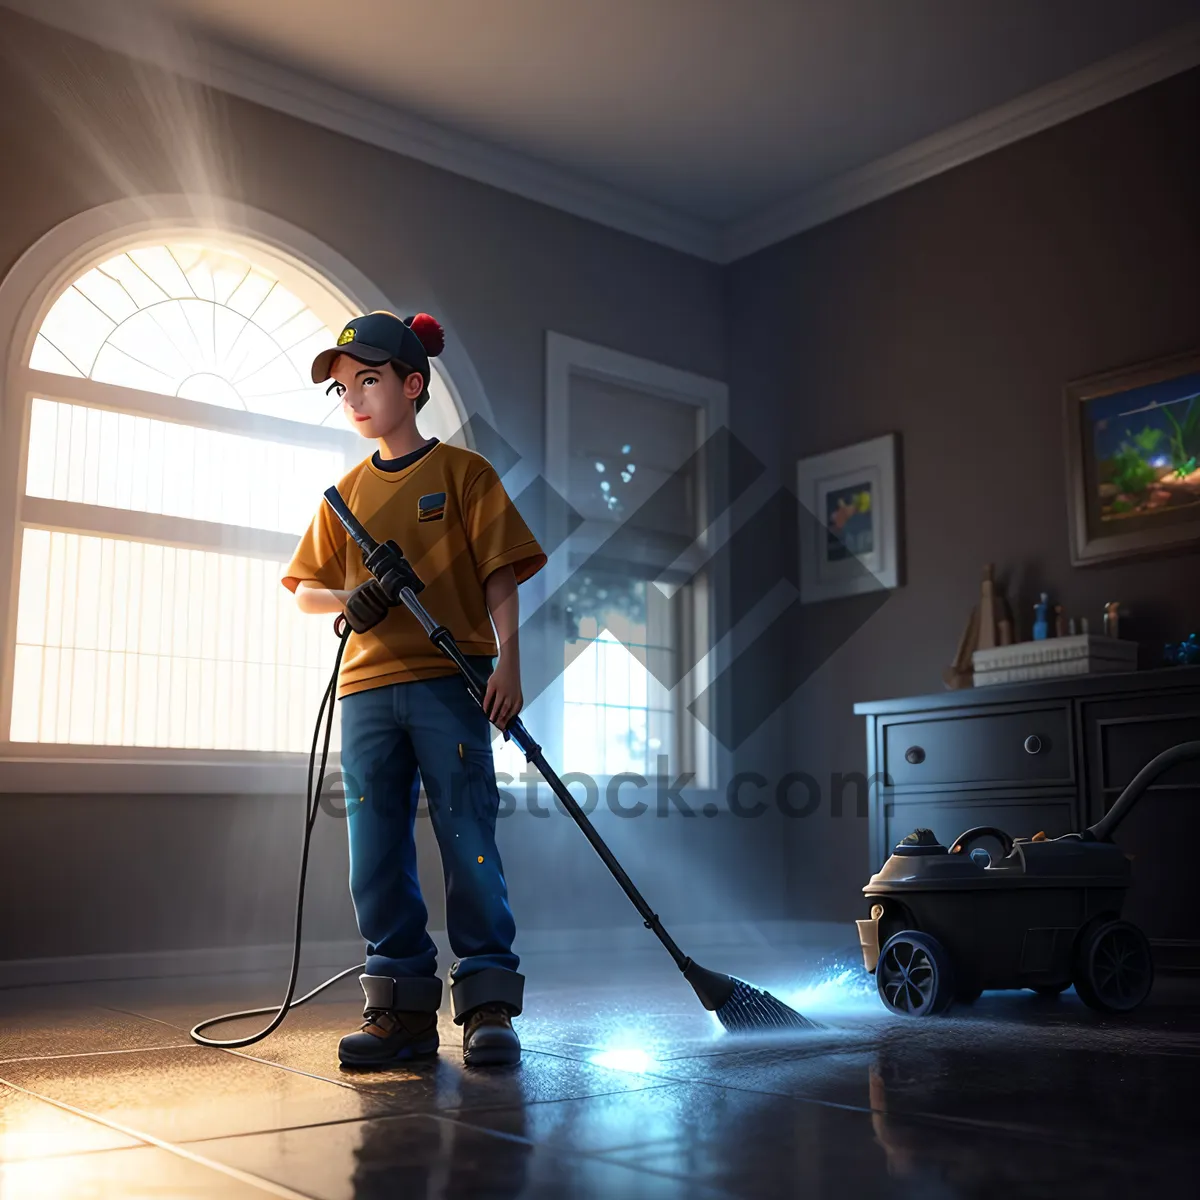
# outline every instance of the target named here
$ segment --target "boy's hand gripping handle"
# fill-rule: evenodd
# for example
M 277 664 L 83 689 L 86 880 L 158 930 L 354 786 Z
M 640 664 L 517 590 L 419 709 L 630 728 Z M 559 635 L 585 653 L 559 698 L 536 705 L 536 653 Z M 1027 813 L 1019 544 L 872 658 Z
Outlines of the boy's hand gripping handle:
M 405 558 L 400 547 L 392 540 L 382 544 L 375 541 L 355 516 L 334 486 L 324 492 L 325 499 L 351 538 L 361 550 L 365 567 L 396 602 L 404 604 L 419 621 L 430 639 L 458 668 L 466 682 L 470 693 L 482 709 L 486 684 L 462 653 L 449 630 L 435 622 L 415 596 L 425 587 Z M 510 737 L 510 730 L 520 722 L 512 721 L 503 733 L 506 740 Z
M 365 567 L 378 581 L 395 603 L 403 602 L 403 590 L 408 589 L 414 596 L 422 590 L 424 585 L 405 558 L 400 547 L 392 540 L 382 544 L 375 541 L 353 514 L 335 487 L 330 487 L 323 495 L 352 540 L 358 545 L 362 553 Z

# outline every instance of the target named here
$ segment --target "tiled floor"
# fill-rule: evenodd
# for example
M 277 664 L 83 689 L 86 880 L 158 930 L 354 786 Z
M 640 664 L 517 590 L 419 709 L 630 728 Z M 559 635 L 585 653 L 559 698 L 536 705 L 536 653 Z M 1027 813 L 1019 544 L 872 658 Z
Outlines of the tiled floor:
M 991 994 L 943 1019 L 907 1021 L 886 1017 L 859 970 L 838 971 L 810 947 L 706 951 L 705 964 L 760 982 L 823 1023 L 821 1029 L 775 1041 L 724 1036 L 662 956 L 528 960 L 527 1012 L 517 1023 L 527 1050 L 516 1070 L 465 1070 L 457 1028 L 443 1018 L 443 1049 L 437 1061 L 378 1074 L 346 1073 L 336 1065 L 336 1040 L 357 1024 L 357 987 L 348 982 L 296 1013 L 269 1040 L 242 1052 L 193 1046 L 185 1031 L 204 1015 L 269 1002 L 281 981 L 254 975 L 0 991 L 0 1196 L 4 1200 L 130 1197 L 319 1197 L 323 1200 L 444 1197 L 969 1196 L 1123 1196 L 1194 1192 L 1200 1151 L 1193 1113 L 1191 1071 L 1200 1065 L 1200 980 L 1162 978 L 1149 1004 L 1131 1019 L 1099 1019 L 1070 993 L 1050 1002 L 1027 993 Z

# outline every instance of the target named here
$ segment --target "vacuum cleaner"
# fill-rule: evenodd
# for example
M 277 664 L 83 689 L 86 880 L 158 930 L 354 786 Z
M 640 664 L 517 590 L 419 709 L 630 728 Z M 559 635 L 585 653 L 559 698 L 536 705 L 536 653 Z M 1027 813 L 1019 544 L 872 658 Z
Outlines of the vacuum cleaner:
M 1131 878 L 1130 860 L 1112 841 L 1111 836 L 1155 779 L 1180 762 L 1200 758 L 1200 740 L 1176 745 L 1155 757 L 1135 776 L 1103 819 L 1083 831 L 1051 839 L 1040 833 L 1030 838 L 1014 838 L 996 827 L 969 828 L 946 848 L 929 829 L 918 829 L 904 838 L 862 891 L 872 902 L 869 919 L 856 921 L 866 969 L 875 975 L 879 997 L 890 1011 L 911 1017 L 942 1014 L 956 1001 L 970 1003 L 986 989 L 1030 989 L 1050 997 L 1073 985 L 1084 1004 L 1103 1013 L 1126 1013 L 1138 1007 L 1150 993 L 1154 976 L 1151 948 L 1142 930 L 1120 916 Z M 979 844 L 985 840 L 998 845 L 998 855 Z
M 512 739 L 542 776 L 642 917 L 644 926 L 656 935 L 706 1009 L 712 1012 L 724 1028 L 733 1032 L 810 1028 L 816 1025 L 769 993 L 739 979 L 704 968 L 683 953 L 605 843 L 519 718 L 512 718 L 502 732 L 505 740 Z M 300 1006 L 345 977 L 366 968 L 360 963 L 341 971 L 298 1000 L 293 1000 L 298 975 L 302 934 L 303 902 L 310 845 L 328 756 L 337 678 L 350 629 L 343 614 L 333 623 L 340 642 L 333 671 L 318 713 L 309 763 L 307 799 L 295 918 L 292 962 L 285 998 L 280 1005 L 225 1014 L 198 1023 L 189 1033 L 195 1043 L 229 1050 L 253 1045 L 277 1029 L 290 1009 Z M 463 655 L 450 631 L 433 619 L 416 597 L 424 586 L 394 541 L 377 542 L 354 515 L 335 486 L 328 488 L 323 497 L 362 553 L 364 565 L 391 597 L 396 597 L 420 623 L 432 643 L 456 666 L 471 696 L 482 708 L 486 685 Z M 231 1039 L 210 1039 L 203 1031 L 221 1023 L 269 1014 L 273 1017 L 264 1028 L 248 1036 Z M 325 728 L 320 767 L 316 769 L 317 746 L 323 721 Z

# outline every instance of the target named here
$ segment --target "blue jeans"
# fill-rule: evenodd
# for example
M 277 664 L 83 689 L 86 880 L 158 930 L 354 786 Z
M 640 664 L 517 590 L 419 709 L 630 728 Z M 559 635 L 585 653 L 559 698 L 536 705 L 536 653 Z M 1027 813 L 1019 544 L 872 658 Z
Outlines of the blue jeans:
M 427 911 L 418 883 L 414 825 L 422 783 L 445 877 L 447 932 L 457 961 L 451 969 L 451 993 L 478 1003 L 504 999 L 519 1009 L 522 977 L 515 974 L 519 961 L 511 948 L 516 931 L 494 835 L 499 801 L 491 749 L 491 726 L 457 674 L 364 690 L 342 698 L 342 764 L 347 796 L 351 892 L 360 933 L 367 944 L 366 974 L 396 980 L 397 1007 L 404 1007 L 404 995 L 414 996 L 413 1008 L 438 1007 L 425 1001 L 436 972 L 436 948 L 426 929 Z M 469 660 L 481 675 L 491 674 L 492 659 L 475 657 Z

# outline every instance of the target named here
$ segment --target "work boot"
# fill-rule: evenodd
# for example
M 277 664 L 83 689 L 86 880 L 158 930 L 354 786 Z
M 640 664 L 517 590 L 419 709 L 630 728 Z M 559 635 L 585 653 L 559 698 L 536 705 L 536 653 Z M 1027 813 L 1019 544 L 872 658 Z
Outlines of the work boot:
M 436 1053 L 439 1045 L 435 999 L 433 1011 L 403 1008 L 398 1005 L 417 999 L 431 998 L 434 987 L 440 999 L 441 986 L 438 980 L 394 981 L 388 977 L 360 976 L 366 1000 L 360 1032 L 345 1035 L 339 1043 L 339 1060 L 344 1066 L 365 1067 L 386 1067 Z
M 512 1029 L 511 1019 L 514 1014 L 513 1007 L 501 1003 L 488 1003 L 471 1010 L 464 1019 L 463 1059 L 467 1066 L 511 1065 L 520 1062 L 521 1048 L 517 1033 Z

